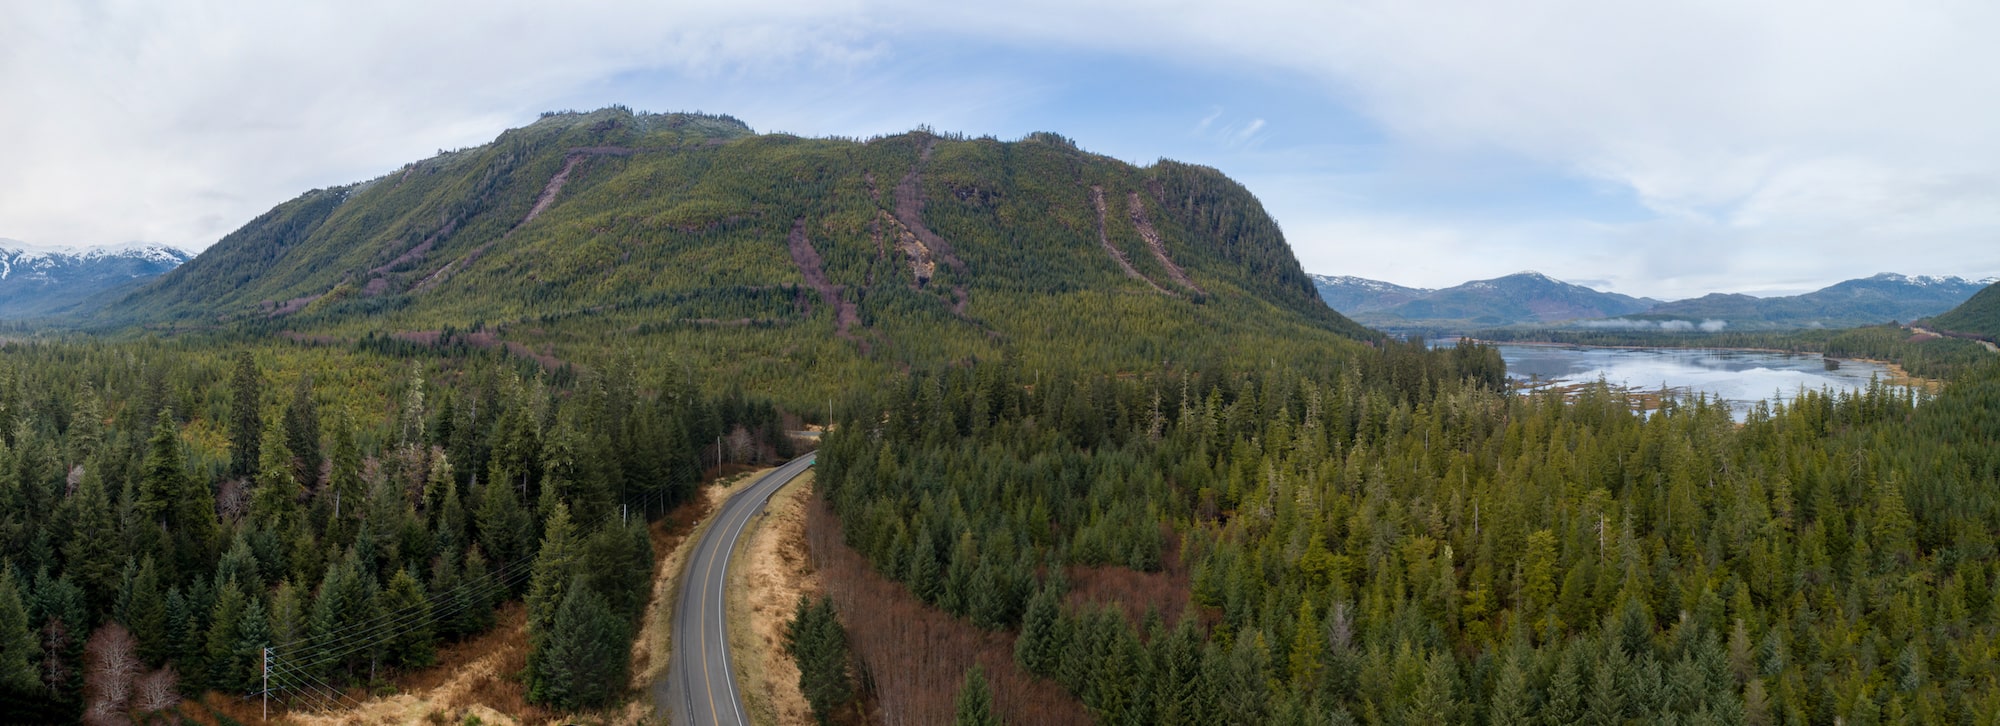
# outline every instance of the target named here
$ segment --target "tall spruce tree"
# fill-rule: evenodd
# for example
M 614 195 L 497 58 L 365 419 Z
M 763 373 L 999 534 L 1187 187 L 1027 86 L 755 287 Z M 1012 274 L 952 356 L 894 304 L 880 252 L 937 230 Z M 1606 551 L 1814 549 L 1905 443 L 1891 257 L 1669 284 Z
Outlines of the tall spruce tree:
M 574 710 L 604 705 L 626 684 L 631 635 L 629 626 L 593 591 L 580 585 L 567 588 L 567 595 L 556 613 L 537 666 L 539 674 L 530 685 L 529 700 L 565 710 Z
M 975 665 L 967 671 L 955 701 L 954 726 L 1000 726 L 1001 722 L 994 710 L 990 685 L 983 669 L 979 665 Z
M 802 594 L 791 623 L 787 625 L 784 635 L 787 652 L 793 656 L 800 669 L 800 688 L 815 716 L 823 724 L 828 723 L 834 714 L 853 698 L 853 690 L 848 674 L 849 653 L 846 632 L 839 622 L 830 598 Z
M 43 656 L 39 641 L 30 623 L 30 615 L 16 574 L 11 566 L 0 566 L 0 688 L 21 695 L 38 693 L 42 687 L 37 667 Z
M 261 439 L 264 433 L 261 406 L 263 387 L 262 377 L 250 352 L 244 349 L 235 355 L 235 366 L 231 381 L 231 403 L 229 427 L 231 451 L 231 475 L 239 477 L 255 476 L 263 462 L 260 455 Z
M 567 505 L 557 502 L 547 522 L 543 539 L 532 568 L 526 602 L 528 613 L 527 631 L 530 647 L 527 666 L 528 687 L 531 693 L 551 693 L 552 681 L 564 675 L 555 671 L 549 660 L 556 617 L 568 601 L 569 590 L 583 579 L 578 570 L 581 547 L 574 533 Z

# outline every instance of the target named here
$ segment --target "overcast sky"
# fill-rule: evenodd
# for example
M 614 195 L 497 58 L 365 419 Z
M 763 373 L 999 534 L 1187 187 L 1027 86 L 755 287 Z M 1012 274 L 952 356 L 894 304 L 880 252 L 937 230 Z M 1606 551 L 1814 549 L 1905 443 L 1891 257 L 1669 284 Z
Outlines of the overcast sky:
M 1280 221 L 1306 270 L 1436 287 L 1528 269 L 1618 292 L 1672 298 L 1718 291 L 1795 292 L 1881 271 L 1987 277 L 2000 272 L 2000 2 L 1903 0 L 1628 1 L 1624 0 L 956 3 L 850 0 L 679 2 L 174 2 L 0 2 L 0 236 L 46 246 L 161 242 L 196 250 L 306 189 L 369 179 L 442 149 L 478 145 L 546 110 L 608 106 L 731 113 L 760 131 L 861 137 L 931 127 L 1010 139 L 1046 129 L 1077 139 L 1085 148 L 1142 164 L 1164 157 L 1213 165 L 1245 183 Z

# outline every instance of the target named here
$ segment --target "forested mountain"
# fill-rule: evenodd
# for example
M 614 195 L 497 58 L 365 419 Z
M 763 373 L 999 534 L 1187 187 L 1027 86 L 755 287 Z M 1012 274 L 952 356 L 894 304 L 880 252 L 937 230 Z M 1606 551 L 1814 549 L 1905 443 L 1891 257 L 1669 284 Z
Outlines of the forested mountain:
M 1763 297 L 1716 293 L 1698 298 L 1663 303 L 1637 317 L 1650 321 L 1680 320 L 1698 324 L 1710 320 L 1724 321 L 1733 329 L 1842 328 L 1899 321 L 1905 322 L 1946 311 L 1968 299 L 1985 284 L 1956 277 L 1910 276 L 1884 272 L 1867 278 L 1844 281 L 1813 292 L 1793 296 Z
M 1657 301 L 1598 291 L 1583 286 L 1559 281 L 1535 272 L 1524 272 L 1493 279 L 1474 281 L 1453 287 L 1425 292 L 1408 301 L 1350 313 L 1360 323 L 1392 330 L 1436 330 L 1456 332 L 1520 324 L 1543 324 L 1577 319 L 1612 317 L 1645 311 L 1656 305 Z
M 1083 151 L 1059 135 L 1037 134 L 1016 142 L 939 136 L 925 131 L 863 141 L 760 135 L 726 116 L 638 114 L 608 110 L 553 114 L 480 147 L 445 153 L 368 182 L 306 193 L 233 232 L 193 261 L 104 311 L 97 324 L 143 323 L 158 329 L 228 328 L 349 340 L 373 334 L 428 342 L 471 331 L 563 361 L 595 363 L 610 336 L 628 350 L 693 356 L 700 370 L 730 368 L 749 389 L 830 394 L 836 382 L 879 376 L 896 366 L 1003 356 L 1111 370 L 1195 357 L 1268 358 L 1273 348 L 1299 351 L 1377 336 L 1322 305 L 1275 224 L 1250 192 L 1213 169 L 1166 161 L 1142 169 Z
M 1309 274 L 1321 299 L 1334 309 L 1346 315 L 1354 315 L 1390 307 L 1418 298 L 1435 290 L 1424 288 L 1410 288 L 1386 282 L 1350 276 L 1338 276 Z
M 1978 336 L 1990 341 L 2000 340 L 2000 282 L 1996 282 L 1979 291 L 1957 307 L 1929 321 L 1937 329 L 1950 332 Z
M 0 239 L 0 319 L 17 319 L 89 312 L 116 299 L 145 281 L 169 271 L 193 257 L 189 253 L 163 245 L 143 244 L 84 249 L 41 249 L 13 240 Z

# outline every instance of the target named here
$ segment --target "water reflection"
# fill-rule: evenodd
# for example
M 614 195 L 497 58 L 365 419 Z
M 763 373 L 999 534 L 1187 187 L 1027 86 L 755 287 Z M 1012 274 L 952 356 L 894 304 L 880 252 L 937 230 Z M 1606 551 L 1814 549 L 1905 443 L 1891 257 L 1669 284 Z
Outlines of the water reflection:
M 1845 391 L 1864 389 L 1873 377 L 1891 378 L 1885 365 L 1864 361 L 1826 359 L 1817 354 L 1707 349 L 1617 348 L 1522 345 L 1498 345 L 1511 377 L 1522 381 L 1561 385 L 1590 383 L 1602 379 L 1613 385 L 1640 391 L 1666 390 L 1688 398 L 1701 393 L 1728 402 L 1739 421 L 1757 401 L 1790 400 L 1802 389 Z

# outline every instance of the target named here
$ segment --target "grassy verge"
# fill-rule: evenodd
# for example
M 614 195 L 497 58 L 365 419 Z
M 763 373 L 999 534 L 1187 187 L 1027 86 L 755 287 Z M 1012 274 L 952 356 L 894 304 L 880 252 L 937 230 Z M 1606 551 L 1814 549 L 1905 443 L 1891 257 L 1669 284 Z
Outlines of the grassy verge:
M 803 726 L 812 722 L 810 712 L 798 688 L 798 671 L 790 656 L 783 651 L 782 635 L 801 593 L 819 591 L 805 553 L 803 498 L 811 493 L 812 472 L 805 473 L 773 494 L 765 509 L 749 523 L 732 551 L 728 588 L 725 603 L 733 672 L 753 725 Z

